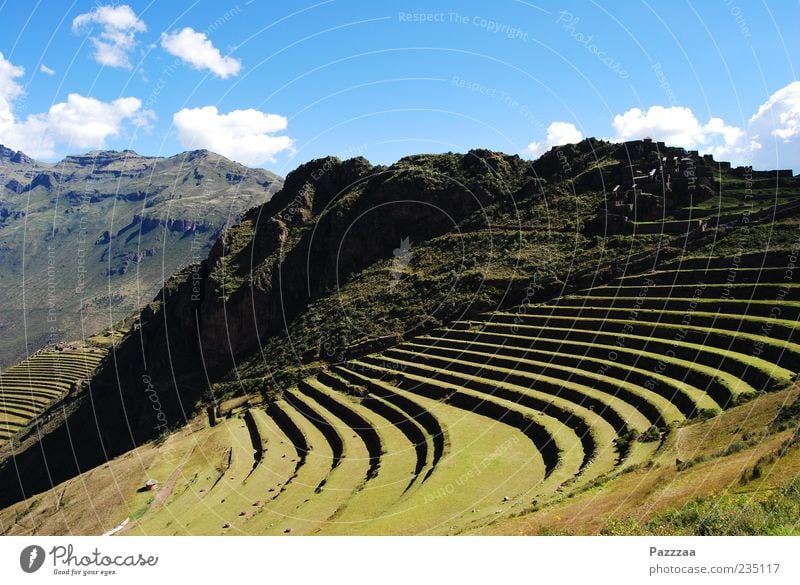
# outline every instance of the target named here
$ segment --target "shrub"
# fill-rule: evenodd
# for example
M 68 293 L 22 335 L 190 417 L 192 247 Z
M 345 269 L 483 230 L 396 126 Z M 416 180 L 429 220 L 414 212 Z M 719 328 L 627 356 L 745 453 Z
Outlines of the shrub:
M 661 431 L 656 425 L 652 425 L 643 433 L 638 437 L 638 441 L 643 442 L 650 442 L 659 441 L 661 438 Z
M 629 518 L 616 518 L 609 520 L 600 533 L 606 535 L 697 535 L 701 536 L 786 535 L 800 535 L 800 527 L 797 522 L 800 512 L 800 474 L 783 488 L 776 490 L 763 499 L 754 494 L 727 494 L 699 499 L 679 508 L 673 509 L 657 515 L 645 524 Z

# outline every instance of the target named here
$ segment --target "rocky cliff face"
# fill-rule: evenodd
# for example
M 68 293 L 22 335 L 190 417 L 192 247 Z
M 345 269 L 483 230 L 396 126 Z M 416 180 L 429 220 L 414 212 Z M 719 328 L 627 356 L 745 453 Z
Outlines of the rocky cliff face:
M 283 190 L 265 205 L 246 214 L 240 224 L 219 237 L 206 260 L 194 270 L 179 276 L 159 294 L 154 304 L 141 315 L 141 332 L 147 367 L 154 379 L 171 370 L 177 377 L 195 378 L 200 353 L 208 371 L 217 374 L 235 368 L 237 357 L 257 352 L 263 339 L 283 333 L 287 321 L 294 319 L 312 301 L 379 259 L 390 258 L 401 239 L 420 242 L 452 230 L 485 207 L 520 194 L 532 177 L 533 170 L 520 158 L 477 150 L 466 155 L 408 157 L 389 167 L 374 167 L 362 158 L 343 161 L 330 157 L 303 165 L 287 177 Z M 177 335 L 187 342 L 187 352 L 165 352 L 171 338 Z M 179 389 L 179 395 L 190 398 L 187 391 Z
M 68 157 L 56 164 L 41 163 L 19 152 L 0 146 L 0 292 L 5 302 L 0 312 L 0 367 L 48 343 L 90 335 L 135 311 L 154 295 L 176 269 L 204 258 L 223 227 L 237 223 L 242 213 L 267 201 L 281 185 L 280 179 L 263 169 L 250 169 L 208 151 L 193 151 L 166 158 L 140 156 L 132 151 L 99 151 Z M 23 322 L 23 306 L 28 315 Z

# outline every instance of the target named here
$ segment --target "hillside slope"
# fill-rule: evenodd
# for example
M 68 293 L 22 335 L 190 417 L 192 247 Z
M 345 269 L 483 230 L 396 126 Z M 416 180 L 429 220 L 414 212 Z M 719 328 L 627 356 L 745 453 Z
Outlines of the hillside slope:
M 290 407 L 302 412 L 307 395 L 347 426 L 364 427 L 330 400 L 342 400 L 353 379 L 322 380 L 324 389 L 308 377 L 458 321 L 474 319 L 482 313 L 543 303 L 578 290 L 594 290 L 620 276 L 640 274 L 685 255 L 740 255 L 745 251 L 782 251 L 784 259 L 797 241 L 797 179 L 784 173 L 758 175 L 679 149 L 647 141 L 613 144 L 591 139 L 554 149 L 533 163 L 492 151 L 406 157 L 389 167 L 374 166 L 363 159 L 321 159 L 298 167 L 271 201 L 245 214 L 240 225 L 224 232 L 203 262 L 187 268 L 172 278 L 141 314 L 132 331 L 93 381 L 84 404 L 79 404 L 39 443 L 23 443 L 0 470 L 0 479 L 12 487 L 3 493 L 0 505 L 9 504 L 83 472 L 158 436 L 165 428 L 178 429 L 231 393 L 264 401 L 289 437 L 298 435 L 279 413 Z M 614 403 L 618 417 L 596 421 L 597 441 L 581 441 L 584 462 L 570 474 L 587 465 L 593 453 L 604 453 L 595 473 L 601 475 L 615 466 L 617 445 L 624 445 L 632 436 L 618 416 L 640 435 L 653 436 L 647 424 L 663 429 L 657 411 L 675 414 L 676 405 L 663 404 L 663 396 L 647 406 Z M 714 405 L 683 409 L 681 416 L 729 405 L 718 382 L 707 390 Z M 419 433 L 374 402 L 403 428 L 383 442 L 402 442 Z M 433 379 L 431 367 L 415 361 L 407 375 Z M 361 448 L 369 460 L 377 457 L 375 437 L 363 436 Z M 514 421 L 534 417 L 543 404 L 531 400 Z M 555 433 L 572 442 L 585 433 L 568 426 Z M 659 338 L 669 329 L 650 326 L 641 336 Z M 405 476 L 424 472 L 421 454 Z M 783 384 L 797 368 L 786 364 L 779 376 Z M 548 475 L 555 469 L 551 453 L 541 460 Z M 749 385 L 764 378 L 753 372 L 744 377 Z M 59 456 L 68 443 L 76 447 L 69 457 Z M 527 448 L 540 451 L 542 434 Z M 581 405 L 581 417 L 588 421 L 594 417 Z M 431 437 L 430 453 L 441 450 Z M 362 420 L 374 417 L 359 407 Z M 505 397 L 497 408 L 511 408 Z M 44 452 L 49 476 L 42 473 Z M 463 432 L 480 433 L 478 425 Z M 646 456 L 647 443 L 636 454 Z
M 250 169 L 207 151 L 193 151 L 166 158 L 140 156 L 132 151 L 95 151 L 48 165 L 0 146 L 0 294 L 5 301 L 0 313 L 0 366 L 6 366 L 49 343 L 86 337 L 134 312 L 150 299 L 176 269 L 204 258 L 222 229 L 237 222 L 242 212 L 266 202 L 282 183 L 273 173 L 260 169 Z

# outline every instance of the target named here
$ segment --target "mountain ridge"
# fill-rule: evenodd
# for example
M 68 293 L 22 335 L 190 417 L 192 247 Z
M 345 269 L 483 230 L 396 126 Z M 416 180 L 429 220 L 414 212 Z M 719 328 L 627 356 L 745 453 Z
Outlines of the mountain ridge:
M 98 150 L 69 156 L 55 163 L 43 163 L 4 146 L 0 150 L 0 286 L 8 305 L 0 313 L 0 329 L 5 333 L 0 348 L 0 365 L 6 365 L 46 344 L 93 334 L 135 311 L 160 288 L 162 282 L 179 267 L 203 257 L 224 226 L 236 223 L 244 210 L 265 202 L 280 186 L 282 179 L 264 169 L 251 169 L 206 150 L 191 151 L 168 157 L 146 157 L 131 151 Z

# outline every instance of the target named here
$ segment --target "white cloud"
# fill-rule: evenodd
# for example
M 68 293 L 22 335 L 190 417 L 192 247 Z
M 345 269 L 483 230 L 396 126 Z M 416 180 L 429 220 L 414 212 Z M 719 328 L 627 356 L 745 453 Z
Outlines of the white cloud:
M 757 169 L 792 168 L 796 173 L 800 168 L 800 81 L 794 81 L 774 92 L 742 127 L 729 124 L 719 117 L 710 117 L 704 124 L 689 107 L 655 105 L 645 110 L 635 107 L 613 117 L 612 125 L 614 136 L 610 140 L 619 142 L 649 137 L 667 144 L 711 154 L 718 160 L 729 161 L 736 165 L 751 165 Z M 553 146 L 581 141 L 583 135 L 572 123 L 554 122 L 548 127 L 546 141 L 532 142 L 522 151 L 524 155 L 536 158 Z
M 39 69 L 41 73 L 45 74 L 49 76 L 53 76 L 55 73 L 55 71 L 44 64 L 41 64 Z
M 23 67 L 13 65 L 10 61 L 6 60 L 2 52 L 0 52 L 0 130 L 6 124 L 13 122 L 13 116 L 12 101 L 23 93 L 23 88 L 14 80 L 21 76 L 25 73 Z
M 135 33 L 140 32 L 145 32 L 147 28 L 144 22 L 138 18 L 132 8 L 127 5 L 107 5 L 96 7 L 90 12 L 79 15 L 72 21 L 72 29 L 74 33 L 82 33 L 85 29 L 89 31 L 91 41 L 95 49 L 94 58 L 100 64 L 111 67 L 131 68 L 131 64 L 128 56 L 135 46 Z M 92 24 L 101 25 L 100 35 L 92 35 Z
M 718 117 L 712 117 L 703 125 L 690 108 L 653 106 L 645 112 L 638 108 L 634 108 L 614 117 L 613 126 L 616 133 L 614 140 L 620 141 L 638 139 L 648 136 L 668 144 L 713 154 L 719 160 L 727 160 L 736 165 L 751 165 L 759 169 L 791 168 L 800 170 L 800 82 L 796 81 L 774 92 L 748 121 L 745 128 L 727 124 L 724 120 Z
M 168 34 L 164 33 L 161 37 L 161 46 L 167 52 L 178 57 L 198 70 L 207 69 L 211 71 L 220 78 L 225 78 L 237 75 L 241 68 L 241 61 L 228 56 L 223 57 L 220 52 L 211 42 L 205 34 L 187 27 L 179 31 Z
M 294 141 L 287 136 L 275 136 L 274 134 L 286 129 L 288 122 L 286 118 L 279 115 L 266 113 L 253 109 L 235 110 L 223 115 L 213 105 L 200 108 L 183 109 L 173 115 L 173 122 L 177 129 L 179 141 L 185 148 L 194 149 L 205 148 L 247 165 L 258 165 L 274 161 L 275 155 L 283 151 L 293 151 Z
M 564 144 L 568 144 L 580 142 L 583 138 L 582 134 L 573 123 L 555 121 L 548 126 L 546 140 L 545 142 L 532 142 L 523 150 L 523 154 L 532 158 L 537 158 L 542 154 L 554 146 L 559 146 Z
M 32 114 L 22 121 L 14 117 L 13 101 L 22 94 L 22 89 L 14 80 L 25 72 L 21 67 L 14 66 L 0 54 L 0 143 L 10 148 L 17 149 L 37 158 L 49 159 L 58 155 L 56 149 L 59 144 L 68 144 L 70 148 L 104 148 L 107 138 L 120 135 L 125 124 L 137 127 L 147 126 L 154 117 L 153 111 L 141 109 L 141 100 L 131 97 L 123 97 L 111 102 L 107 102 L 73 93 L 68 95 L 67 101 L 52 105 L 47 112 Z
M 755 163 L 764 168 L 792 168 L 797 172 L 800 167 L 800 81 L 795 81 L 773 93 L 770 97 L 748 121 L 748 132 L 751 143 L 755 146 L 752 150 Z
M 645 112 L 638 108 L 634 108 L 614 117 L 613 126 L 616 133 L 616 140 L 634 140 L 648 136 L 655 140 L 663 141 L 671 145 L 694 149 L 702 149 L 708 152 L 716 149 L 721 152 L 728 151 L 739 146 L 745 135 L 741 128 L 727 125 L 721 118 L 710 118 L 706 124 L 701 124 L 690 108 L 682 107 L 652 106 Z

